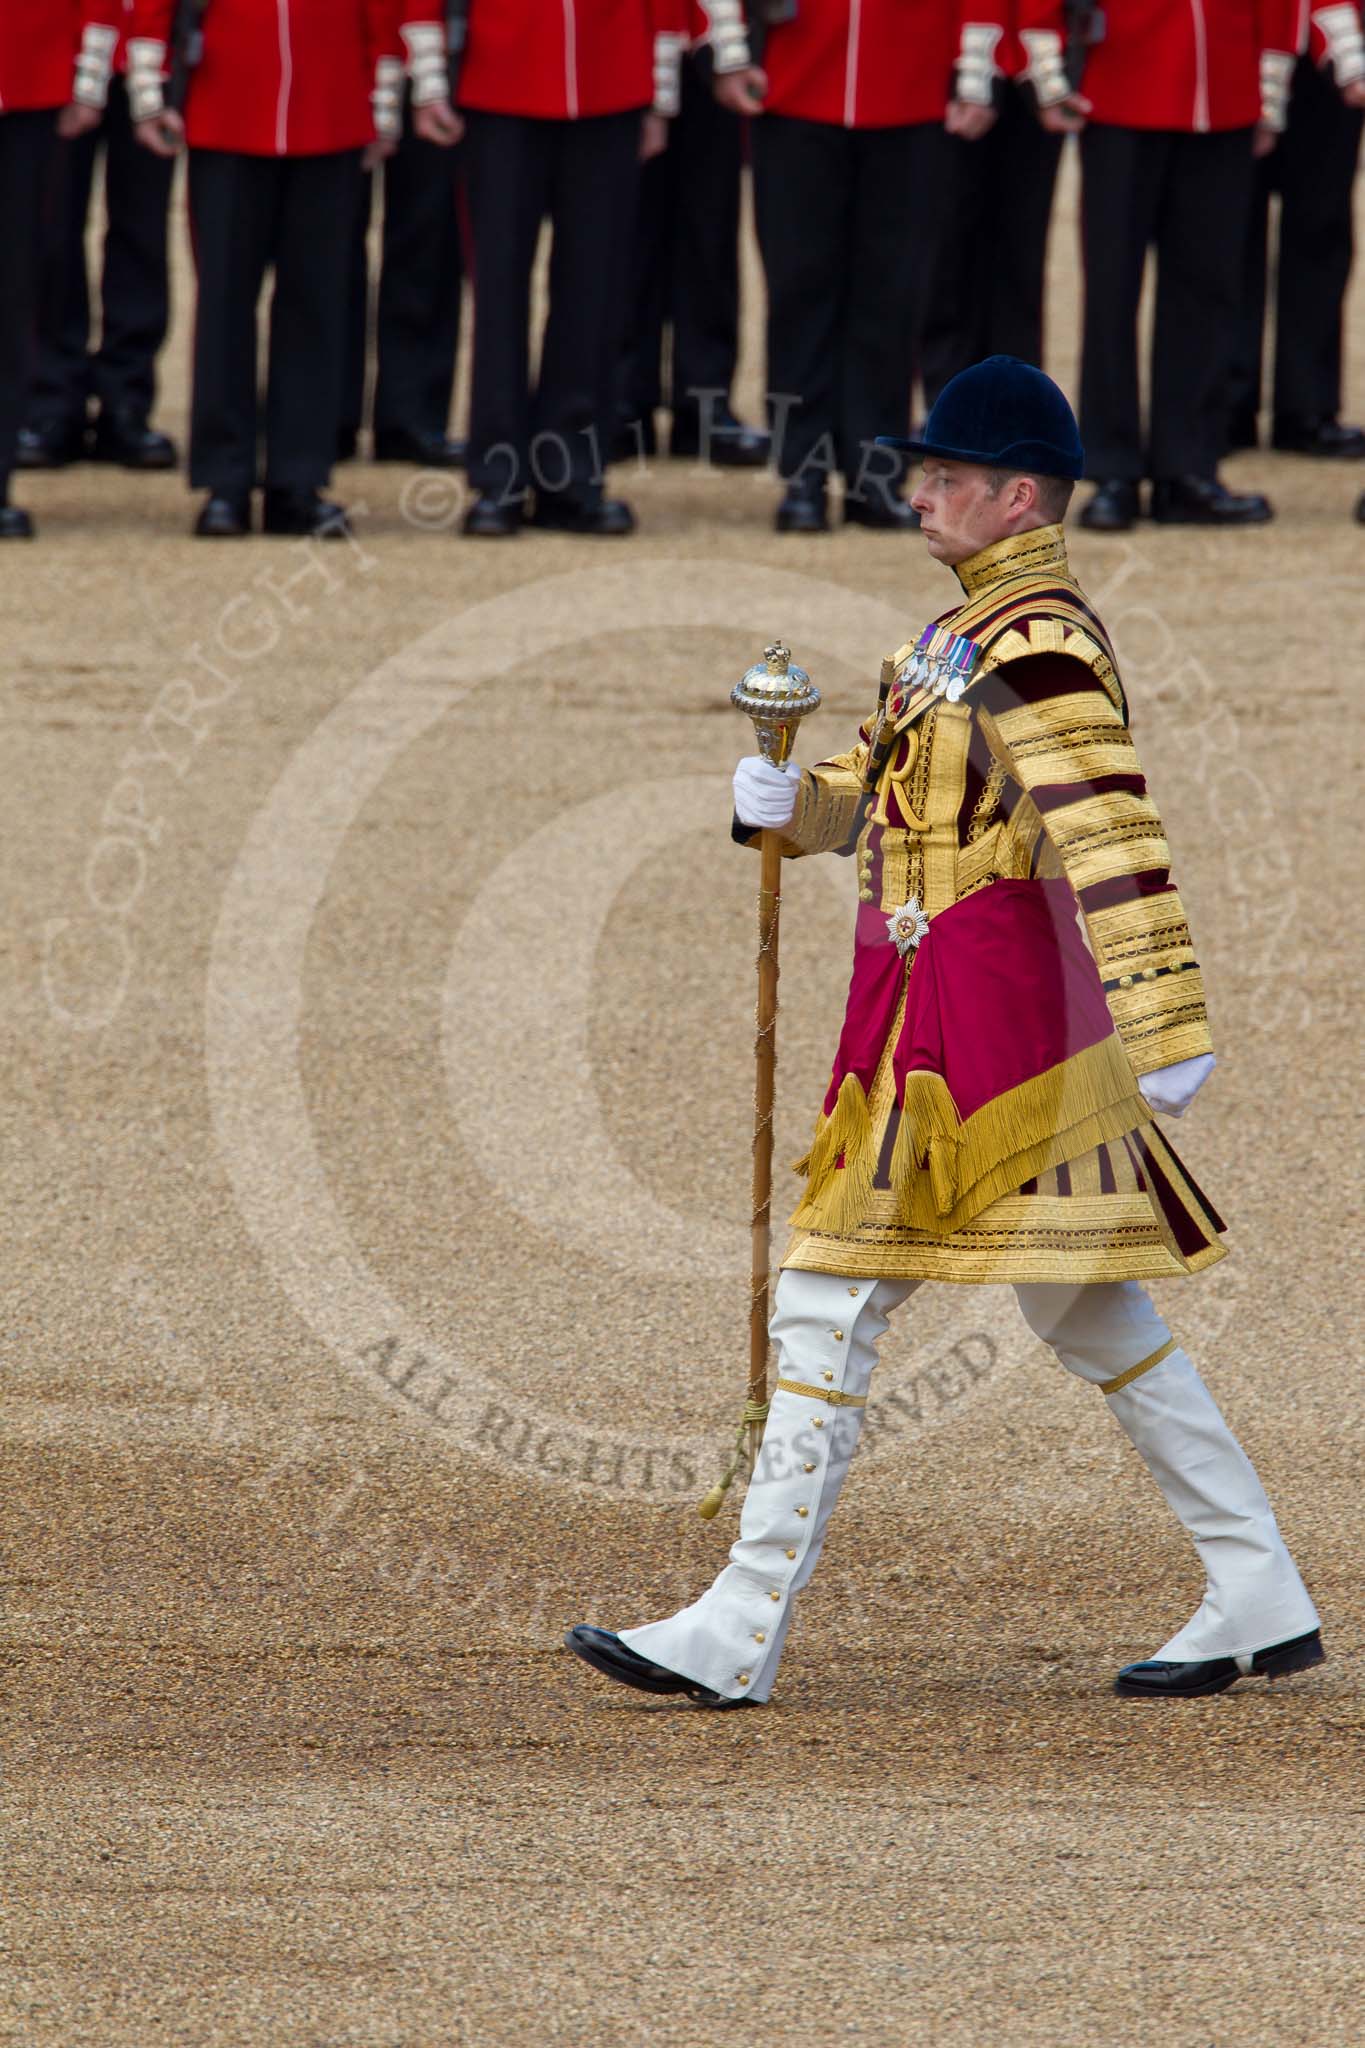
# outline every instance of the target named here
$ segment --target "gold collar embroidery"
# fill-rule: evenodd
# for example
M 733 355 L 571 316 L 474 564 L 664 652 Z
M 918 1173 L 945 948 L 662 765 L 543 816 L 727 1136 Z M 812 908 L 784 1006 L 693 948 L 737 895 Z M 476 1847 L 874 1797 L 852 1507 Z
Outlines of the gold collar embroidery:
M 1001 539 L 956 565 L 955 572 L 968 599 L 974 597 L 994 584 L 1020 575 L 1054 573 L 1069 582 L 1073 580 L 1068 563 L 1064 531 L 1059 523 Z

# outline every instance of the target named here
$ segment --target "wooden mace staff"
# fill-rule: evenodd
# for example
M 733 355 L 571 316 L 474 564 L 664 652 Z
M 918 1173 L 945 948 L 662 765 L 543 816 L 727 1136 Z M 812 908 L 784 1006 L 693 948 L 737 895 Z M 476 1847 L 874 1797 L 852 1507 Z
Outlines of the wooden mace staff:
M 723 1477 L 700 1504 L 699 1513 L 708 1520 L 715 1516 L 744 1458 L 756 1459 L 762 1438 L 768 1400 L 770 1230 L 779 962 L 779 937 L 782 834 L 766 828 L 759 833 L 760 869 L 755 1037 L 755 1094 L 752 1151 L 752 1197 L 748 1383 L 734 1454 Z M 752 719 L 760 755 L 778 767 L 788 760 L 799 721 L 819 706 L 820 694 L 804 670 L 791 664 L 790 650 L 779 642 L 765 648 L 763 661 L 751 667 L 731 693 L 731 702 Z

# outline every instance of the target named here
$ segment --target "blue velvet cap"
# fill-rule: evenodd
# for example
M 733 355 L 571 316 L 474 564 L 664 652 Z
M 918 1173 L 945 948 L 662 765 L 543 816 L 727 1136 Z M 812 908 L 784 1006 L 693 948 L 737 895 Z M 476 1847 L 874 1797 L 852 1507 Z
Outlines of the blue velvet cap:
M 1041 370 L 1007 355 L 994 355 L 961 371 L 946 384 L 932 407 L 920 440 L 878 436 L 878 444 L 926 456 L 1077 480 L 1084 474 L 1084 453 L 1074 412 L 1062 390 Z

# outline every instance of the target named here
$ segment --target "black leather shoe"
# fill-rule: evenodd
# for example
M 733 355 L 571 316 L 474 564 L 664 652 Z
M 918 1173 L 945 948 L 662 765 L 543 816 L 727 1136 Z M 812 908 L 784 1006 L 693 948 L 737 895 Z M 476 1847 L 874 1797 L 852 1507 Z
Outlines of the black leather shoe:
M 1230 526 L 1266 523 L 1274 517 L 1273 508 L 1267 499 L 1259 493 L 1233 493 L 1215 477 L 1187 476 L 1173 479 L 1158 479 L 1152 486 L 1151 516 L 1156 523 L 1198 525 Z
M 597 537 L 622 537 L 634 533 L 636 521 L 630 506 L 623 500 L 600 498 L 581 499 L 566 494 L 538 492 L 529 523 L 538 528 Z
M 17 438 L 15 466 L 21 469 L 56 469 L 84 459 L 86 452 L 86 422 L 81 420 L 45 421 L 21 428 Z
M 30 515 L 22 508 L 6 504 L 0 504 L 0 541 L 35 538 L 35 527 Z
M 516 535 L 520 530 L 523 518 L 523 509 L 520 500 L 506 501 L 488 494 L 477 496 L 467 510 L 462 521 L 462 531 L 468 537 L 504 538 Z
M 829 530 L 824 479 L 802 480 L 789 483 L 775 515 L 775 530 L 779 533 L 823 533 Z
M 878 495 L 863 498 L 845 495 L 843 512 L 844 524 L 886 531 L 911 532 L 918 531 L 921 524 L 920 516 L 907 501 L 897 496 Z
M 1263 1675 L 1271 1680 L 1305 1670 L 1325 1660 L 1318 1629 L 1309 1633 L 1240 1658 L 1231 1657 L 1191 1662 L 1152 1660 L 1123 1667 L 1115 1681 L 1115 1691 L 1126 1696 L 1159 1697 L 1201 1697 L 1223 1692 L 1243 1676 Z
M 1141 508 L 1139 487 L 1136 482 L 1122 479 L 1110 479 L 1099 482 L 1092 497 L 1083 508 L 1079 517 L 1080 527 L 1097 532 L 1119 532 L 1131 530 L 1138 520 Z
M 198 516 L 193 530 L 195 537 L 214 538 L 239 538 L 251 533 L 250 499 L 241 499 L 215 494 L 206 500 Z
M 451 438 L 442 432 L 431 432 L 423 430 L 394 430 L 374 433 L 373 458 L 376 462 L 410 464 L 417 467 L 453 469 L 463 467 L 467 456 L 467 442 Z
M 721 1710 L 750 1705 L 747 1699 L 729 1700 L 699 1683 L 651 1662 L 630 1649 L 616 1634 L 581 1623 L 568 1631 L 564 1640 L 567 1648 L 603 1675 L 638 1690 L 655 1694 L 684 1695 L 703 1706 Z
M 95 460 L 116 464 L 127 469 L 141 471 L 160 471 L 175 468 L 178 459 L 176 447 L 170 437 L 152 428 L 144 415 L 127 411 L 101 413 L 94 428 L 92 453 Z
M 313 491 L 275 488 L 265 491 L 263 530 L 267 535 L 344 540 L 350 531 L 345 508 Z
M 752 427 L 740 420 L 727 406 L 719 409 L 712 415 L 706 440 L 706 458 L 713 467 L 760 468 L 769 460 L 771 437 L 765 430 Z M 695 459 L 702 453 L 703 439 L 700 415 L 691 408 L 674 412 L 668 452 L 672 458 Z
M 1276 416 L 1273 427 L 1272 444 L 1275 449 L 1319 457 L 1343 459 L 1365 459 L 1365 428 L 1340 421 L 1333 417 L 1310 419 Z

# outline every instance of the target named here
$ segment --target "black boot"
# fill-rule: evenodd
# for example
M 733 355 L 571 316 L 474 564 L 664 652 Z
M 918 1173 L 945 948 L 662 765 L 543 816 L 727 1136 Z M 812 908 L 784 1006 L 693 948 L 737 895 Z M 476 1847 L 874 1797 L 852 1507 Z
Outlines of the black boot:
M 919 531 L 921 523 L 920 516 L 908 502 L 898 495 L 879 492 L 866 497 L 855 496 L 848 492 L 844 497 L 843 516 L 845 526 L 854 525 L 877 530 L 907 533 Z
M 1275 449 L 1319 457 L 1342 459 L 1365 459 L 1365 428 L 1340 421 L 1334 417 L 1304 418 L 1276 415 L 1273 427 L 1272 444 Z
M 631 1688 L 655 1694 L 687 1696 L 702 1706 L 718 1709 L 746 1706 L 749 1702 L 743 1699 L 730 1700 L 699 1683 L 651 1662 L 630 1649 L 616 1634 L 581 1623 L 570 1630 L 565 1637 L 565 1646 L 600 1673 Z
M 251 514 L 250 499 L 213 493 L 205 502 L 196 520 L 193 531 L 195 537 L 210 538 L 239 538 L 251 534 Z
M 538 528 L 595 537 L 623 537 L 635 532 L 635 517 L 626 501 L 592 495 L 586 496 L 538 491 L 529 523 Z
M 1123 1695 L 1149 1697 L 1200 1697 L 1222 1692 L 1242 1677 L 1262 1675 L 1272 1679 L 1300 1672 L 1325 1660 L 1319 1631 L 1315 1631 L 1239 1658 L 1230 1657 L 1186 1662 L 1151 1660 L 1123 1667 L 1115 1682 L 1115 1690 Z
M 40 420 L 19 430 L 14 465 L 21 469 L 52 469 L 62 467 L 84 459 L 86 452 L 86 423 L 83 415 L 78 418 Z
M 178 459 L 175 444 L 168 436 L 151 427 L 145 415 L 132 410 L 123 409 L 112 412 L 101 412 L 94 429 L 93 459 L 138 471 L 159 471 L 174 468 Z
M 345 507 L 324 498 L 316 491 L 279 487 L 266 489 L 263 528 L 268 535 L 332 539 L 345 539 L 350 532 Z
M 523 519 L 523 505 L 520 499 L 505 500 L 486 493 L 477 496 L 466 512 L 462 522 L 462 531 L 467 537 L 506 538 L 519 534 Z
M 1156 523 L 1219 526 L 1236 526 L 1265 523 L 1273 518 L 1273 508 L 1265 497 L 1258 493 L 1233 493 L 1216 477 L 1185 476 L 1158 480 L 1153 483 L 1151 513 Z
M 1140 492 L 1137 482 L 1123 479 L 1110 479 L 1099 482 L 1092 497 L 1080 513 L 1079 524 L 1086 530 L 1100 532 L 1119 532 L 1131 530 L 1140 516 Z
M 788 484 L 775 516 L 775 528 L 778 533 L 821 533 L 829 531 L 826 503 L 826 481 L 823 474 L 792 479 Z
M 0 541 L 18 539 L 31 539 L 35 537 L 35 527 L 30 515 L 23 509 L 10 504 L 0 496 Z
M 373 460 L 382 463 L 399 463 L 428 468 L 450 469 L 463 467 L 467 456 L 467 441 L 450 438 L 444 432 L 413 429 L 375 431 L 373 443 Z
M 726 404 L 717 408 L 710 417 L 705 440 L 706 458 L 712 466 L 750 468 L 763 466 L 770 456 L 770 434 L 741 421 Z M 695 459 L 701 455 L 704 446 L 700 413 L 695 408 L 684 407 L 674 410 L 668 453 L 674 458 Z

